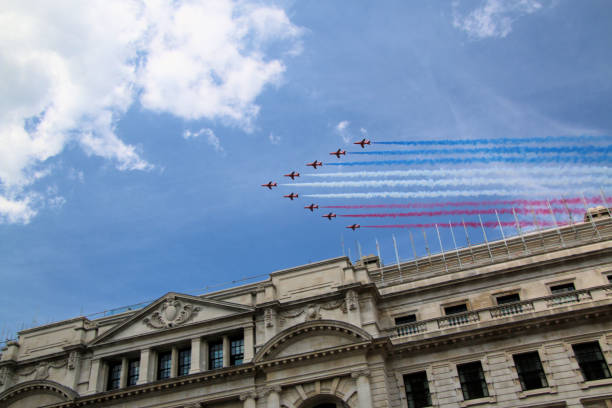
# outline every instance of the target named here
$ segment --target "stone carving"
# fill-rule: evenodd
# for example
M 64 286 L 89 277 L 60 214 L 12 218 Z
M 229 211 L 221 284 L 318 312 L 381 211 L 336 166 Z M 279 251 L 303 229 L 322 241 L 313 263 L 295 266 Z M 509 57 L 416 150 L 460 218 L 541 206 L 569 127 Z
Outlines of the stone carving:
M 46 380 L 49 376 L 49 369 L 52 368 L 58 369 L 63 367 L 67 364 L 67 360 L 64 360 L 60 363 L 51 363 L 43 361 L 39 362 L 37 366 L 28 371 L 23 373 L 19 373 L 19 376 L 25 377 L 35 373 L 34 380 Z
M 68 358 L 67 365 L 69 370 L 74 370 L 77 366 L 81 357 L 77 351 L 71 351 Z
M 274 386 L 266 387 L 260 389 L 258 394 L 259 398 L 266 398 L 269 394 L 274 392 L 278 394 L 282 392 L 282 387 L 277 385 L 278 386 Z
M 257 397 L 257 393 L 253 391 L 249 391 L 251 392 L 247 392 L 242 394 L 241 393 L 239 397 L 240 401 L 244 401 L 248 399 L 256 399 Z
M 11 374 L 8 367 L 5 366 L 0 368 L 0 386 L 1 386 L 8 383 L 10 378 Z
M 325 310 L 333 310 L 338 308 L 342 308 L 343 312 L 346 313 L 345 301 L 343 299 L 339 299 L 339 300 L 327 302 L 321 305 L 321 308 Z
M 155 329 L 168 328 L 179 326 L 187 322 L 195 316 L 199 312 L 200 308 L 189 304 L 182 305 L 175 297 L 170 297 L 161 305 L 160 309 L 152 313 L 150 317 L 143 319 L 143 323 L 150 327 Z
M 281 318 L 280 323 L 284 325 L 285 319 L 293 319 L 305 314 L 305 321 L 318 320 L 322 318 L 320 312 L 321 309 L 326 310 L 333 310 L 339 308 L 345 313 L 347 312 L 346 305 L 346 301 L 343 299 L 339 299 L 339 300 L 327 302 L 322 304 L 308 304 L 306 307 L 290 311 L 283 311 L 279 313 Z
M 356 379 L 362 376 L 369 377 L 370 377 L 371 373 L 370 370 L 366 369 L 360 369 L 362 370 L 358 370 L 351 373 L 351 378 Z
M 345 313 L 347 309 L 352 311 L 357 309 L 358 303 L 358 298 L 357 293 L 353 290 L 348 290 L 346 294 L 345 302 Z
M 269 328 L 274 327 L 274 323 L 276 316 L 276 312 L 273 308 L 271 308 L 265 309 L 264 317 L 265 319 L 265 327 Z

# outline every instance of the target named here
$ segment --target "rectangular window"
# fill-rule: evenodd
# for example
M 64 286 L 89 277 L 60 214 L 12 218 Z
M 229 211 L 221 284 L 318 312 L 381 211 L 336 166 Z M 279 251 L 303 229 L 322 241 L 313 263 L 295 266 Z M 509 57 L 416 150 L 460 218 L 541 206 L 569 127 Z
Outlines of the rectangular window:
M 468 311 L 467 309 L 467 305 L 465 304 L 461 304 L 457 305 L 444 307 L 445 316 L 446 315 L 450 315 L 463 313 Z
M 513 357 L 522 389 L 527 390 L 542 388 L 548 387 L 548 385 L 538 352 L 531 352 L 513 355 Z
M 497 303 L 499 305 L 500 305 L 511 303 L 518 302 L 520 301 L 520 297 L 518 293 L 514 293 L 514 294 L 505 295 L 496 297 Z
M 416 322 L 416 316 L 415 314 L 411 314 L 409 315 L 397 317 L 395 319 L 395 325 L 400 325 L 412 323 Z
M 550 286 L 551 293 L 554 295 L 561 295 L 563 296 L 556 296 L 553 300 L 554 304 L 572 303 L 578 301 L 578 297 L 575 293 L 568 293 L 568 292 L 575 292 L 575 287 L 573 283 L 566 283 L 568 284 L 563 284 L 552 286 Z M 567 293 L 567 296 L 562 294 Z
M 128 365 L 128 371 L 127 386 L 131 386 L 136 385 L 139 377 L 139 374 L 140 360 L 136 359 L 134 360 L 129 360 Z
M 171 374 L 172 355 L 171 352 L 162 352 L 164 353 L 159 353 L 158 358 L 158 373 L 157 378 L 158 380 L 170 378 Z
M 426 371 L 410 374 L 403 376 L 408 408 L 419 408 L 432 406 Z
M 448 318 L 448 322 L 450 326 L 455 326 L 465 324 L 469 322 L 468 315 L 462 313 L 467 313 L 467 304 L 460 304 L 456 305 L 444 307 L 444 313 L 448 316 L 452 316 Z M 458 316 L 453 316 L 454 315 L 460 315 Z
M 562 293 L 575 291 L 575 287 L 573 283 L 566 283 L 568 284 L 564 284 L 552 286 L 550 288 L 552 294 L 560 294 Z
M 607 275 L 607 279 L 609 284 L 612 284 L 612 275 Z
M 178 351 L 178 376 L 188 375 L 190 370 L 191 360 L 191 348 L 185 348 L 187 349 L 182 349 Z
M 112 390 L 120 388 L 120 380 L 122 368 L 122 362 L 110 362 L 109 365 L 108 378 L 107 389 Z
M 213 342 L 209 343 L 209 369 L 217 369 L 223 367 L 223 344 L 222 340 L 217 342 Z
M 610 372 L 605 359 L 602 353 L 598 342 L 590 342 L 588 343 L 584 343 L 572 345 L 575 355 L 585 380 L 588 381 L 610 378 Z
M 230 339 L 230 365 L 232 366 L 239 365 L 243 364 L 244 354 L 244 340 L 242 337 Z
M 482 368 L 481 361 L 457 365 L 457 369 L 461 385 L 464 400 L 467 400 L 481 398 L 489 396 L 487 386 Z

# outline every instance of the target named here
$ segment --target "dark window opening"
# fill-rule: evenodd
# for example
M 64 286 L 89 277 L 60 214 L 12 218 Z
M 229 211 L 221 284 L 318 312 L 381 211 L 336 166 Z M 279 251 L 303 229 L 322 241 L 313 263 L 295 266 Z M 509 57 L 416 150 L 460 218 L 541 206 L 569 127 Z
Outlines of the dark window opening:
M 397 317 L 395 319 L 395 325 L 400 325 L 412 323 L 416 322 L 416 316 L 415 314 L 411 314 L 409 315 Z
M 223 367 L 223 341 L 213 342 L 209 343 L 209 369 L 217 369 Z
M 520 297 L 518 293 L 514 293 L 514 294 L 505 295 L 496 297 L 497 303 L 499 305 L 511 303 L 518 302 L 520 301 Z
M 426 371 L 410 374 L 404 376 L 404 382 L 407 401 L 408 408 L 419 408 L 432 406 Z
M 612 275 L 607 275 L 608 282 L 612 284 Z
M 444 307 L 445 316 L 446 315 L 450 315 L 463 313 L 468 311 L 467 309 L 467 305 L 465 304 L 461 304 L 457 305 Z
M 572 345 L 575 355 L 585 380 L 588 381 L 610 378 L 610 372 L 606 361 L 602 353 L 598 342 L 585 343 Z
M 136 385 L 139 377 L 139 374 L 140 360 L 136 359 L 134 360 L 130 360 L 128 363 L 128 371 L 127 386 L 131 386 Z
M 244 354 L 244 340 L 241 336 L 240 338 L 236 338 L 230 339 L 230 365 L 232 366 L 239 365 L 243 364 Z
M 486 382 L 480 361 L 458 365 L 457 368 L 461 385 L 464 400 L 467 400 L 481 398 L 489 396 Z
M 189 348 L 179 350 L 178 355 L 178 376 L 188 375 L 190 370 L 191 360 L 191 349 Z
M 566 283 L 568 284 L 564 284 L 552 286 L 550 288 L 552 294 L 559 294 L 567 292 L 571 292 L 575 291 L 575 287 L 573 283 Z
M 107 389 L 112 390 L 120 388 L 120 383 L 122 367 L 122 362 L 113 362 L 109 364 L 108 378 Z
M 544 371 L 542 367 L 541 361 L 537 352 L 531 352 L 520 354 L 513 356 L 520 383 L 523 390 L 528 390 L 548 387 L 548 385 Z
M 162 352 L 164 353 L 159 353 L 158 358 L 158 373 L 157 378 L 158 380 L 170 378 L 171 374 L 171 370 L 172 358 L 171 352 Z

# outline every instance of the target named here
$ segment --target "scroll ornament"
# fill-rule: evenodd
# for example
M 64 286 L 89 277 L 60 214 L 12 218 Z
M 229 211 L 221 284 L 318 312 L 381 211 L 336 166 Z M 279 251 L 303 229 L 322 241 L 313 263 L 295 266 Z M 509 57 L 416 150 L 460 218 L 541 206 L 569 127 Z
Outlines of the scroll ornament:
M 186 323 L 199 313 L 200 308 L 189 304 L 182 305 L 176 298 L 170 296 L 162 305 L 160 309 L 154 312 L 147 318 L 143 319 L 143 323 L 150 327 L 155 329 L 176 327 Z

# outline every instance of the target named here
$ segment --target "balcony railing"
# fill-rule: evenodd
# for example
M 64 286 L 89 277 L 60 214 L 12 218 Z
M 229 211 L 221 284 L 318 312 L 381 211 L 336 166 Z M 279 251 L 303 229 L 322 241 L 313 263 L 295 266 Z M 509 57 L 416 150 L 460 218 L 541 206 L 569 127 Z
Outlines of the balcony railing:
M 526 316 L 540 311 L 549 310 L 575 304 L 582 304 L 600 300 L 608 300 L 612 290 L 612 285 L 605 285 L 596 287 L 522 301 L 510 303 L 463 313 L 457 314 L 396 326 L 388 331 L 393 338 L 407 337 L 436 332 L 460 326 L 467 326 L 479 323 L 485 323 L 516 316 Z

